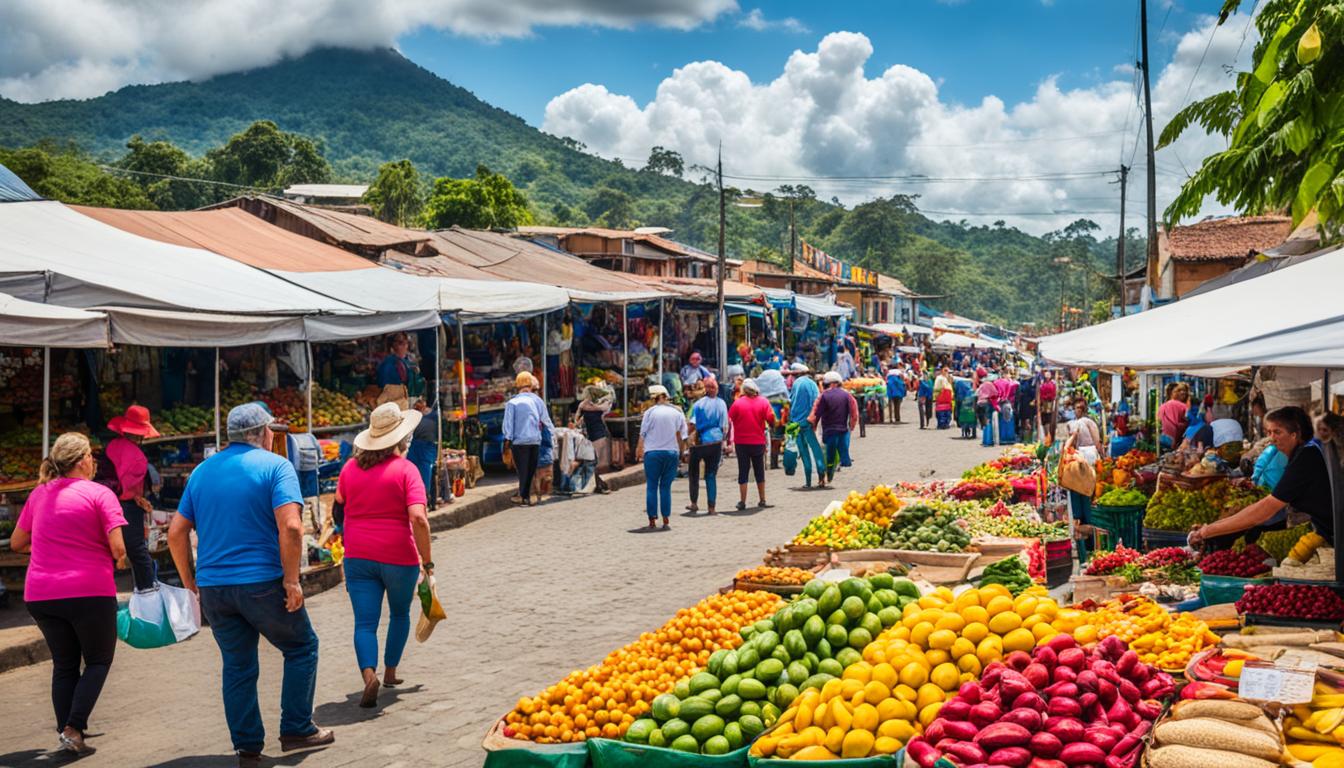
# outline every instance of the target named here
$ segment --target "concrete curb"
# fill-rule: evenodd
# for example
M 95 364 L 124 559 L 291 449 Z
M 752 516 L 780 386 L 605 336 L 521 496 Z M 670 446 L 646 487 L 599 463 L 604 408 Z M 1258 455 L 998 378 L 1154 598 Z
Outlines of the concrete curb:
M 513 507 L 510 499 L 515 489 L 513 485 L 501 485 L 498 490 L 469 501 L 457 501 L 440 507 L 429 515 L 431 530 L 435 532 L 453 529 Z M 19 641 L 0 647 L 0 673 L 13 669 L 50 660 L 50 652 L 37 627 L 27 627 L 33 635 L 26 638 L 27 632 L 22 632 Z M 305 598 L 338 586 L 343 580 L 343 568 L 321 568 L 305 574 L 303 583 Z M 602 476 L 613 491 L 642 484 L 645 477 L 642 465 L 634 465 L 621 470 Z M 562 496 L 553 498 L 548 504 L 561 503 L 586 498 L 582 496 L 567 498 Z

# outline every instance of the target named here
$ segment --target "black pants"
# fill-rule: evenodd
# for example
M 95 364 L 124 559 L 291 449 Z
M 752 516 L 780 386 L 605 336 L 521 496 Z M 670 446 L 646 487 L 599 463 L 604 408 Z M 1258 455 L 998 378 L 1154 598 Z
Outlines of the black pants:
M 689 453 L 688 472 L 690 501 L 693 506 L 698 506 L 700 473 L 700 466 L 703 461 L 708 505 L 709 509 L 714 509 L 716 500 L 716 476 L 723 454 L 722 442 L 713 442 L 690 447 Z
M 933 409 L 933 403 L 931 398 L 922 398 L 917 400 L 920 428 L 924 430 L 933 419 L 932 413 Z
M 894 423 L 901 423 L 901 407 L 903 398 L 899 397 L 888 398 L 890 415 L 891 421 Z
M 738 469 L 738 485 L 744 485 L 748 483 L 749 476 L 754 473 L 756 483 L 760 484 L 765 482 L 765 470 L 764 463 L 765 445 L 744 445 L 738 444 L 736 448 Z
M 88 720 L 106 680 L 113 658 L 117 639 L 116 620 L 117 603 L 115 597 L 82 597 L 27 602 L 27 607 L 43 635 L 52 655 L 52 699 L 58 732 L 69 726 L 82 732 L 88 729 Z
M 133 501 L 122 501 L 121 506 L 127 524 L 123 529 L 123 537 L 128 559 L 132 567 L 135 589 L 143 590 L 152 588 L 155 582 L 155 567 L 149 553 L 145 532 L 145 511 Z
M 512 444 L 511 449 L 519 482 L 519 496 L 524 500 L 530 500 L 532 482 L 537 470 L 539 455 L 539 444 L 527 445 Z

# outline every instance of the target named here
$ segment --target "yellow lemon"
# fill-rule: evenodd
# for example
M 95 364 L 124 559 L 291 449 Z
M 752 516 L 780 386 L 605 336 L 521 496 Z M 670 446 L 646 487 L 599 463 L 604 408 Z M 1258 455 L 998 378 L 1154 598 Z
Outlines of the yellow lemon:
M 841 677 L 844 680 L 856 680 L 865 685 L 871 678 L 873 667 L 867 662 L 861 661 L 851 665 L 843 670 Z
M 1005 595 L 996 595 L 989 600 L 985 607 L 988 613 L 991 618 L 1006 612 L 1012 612 L 1013 608 L 1012 598 Z
M 1076 641 L 1081 645 L 1087 645 L 1097 642 L 1098 638 L 1098 629 L 1095 625 L 1085 624 L 1073 631 L 1073 635 Z M 1066 631 L 1057 627 L 1061 631 Z
M 994 633 L 1000 635 L 1004 635 L 1020 627 L 1021 623 L 1021 618 L 1015 613 L 1009 611 L 1000 613 L 991 617 L 989 625 L 989 629 Z
M 950 650 L 957 639 L 957 635 L 953 630 L 944 628 L 939 628 L 930 633 L 927 639 L 929 648 L 937 650 Z M 951 614 L 954 618 L 956 614 Z
M 867 730 L 852 730 L 844 736 L 839 754 L 843 758 L 863 758 L 868 756 L 872 751 L 875 745 L 875 736 Z
M 914 687 L 904 684 L 898 684 L 893 690 L 894 695 L 901 701 L 914 702 L 917 696 L 917 692 Z
M 877 703 L 876 708 L 880 722 L 884 723 L 897 717 L 901 714 L 902 710 L 900 700 L 894 697 L 890 697 Z
M 919 716 L 919 721 L 922 726 L 926 728 L 935 720 L 942 706 L 943 702 L 939 701 L 931 703 L 920 709 Z
M 923 665 L 912 662 L 905 665 L 900 671 L 899 676 L 900 684 L 908 687 L 912 689 L 916 689 L 927 682 L 928 678 L 928 671 Z
M 962 616 L 956 613 L 945 613 L 935 624 L 936 628 L 942 630 L 948 630 L 955 633 L 960 631 L 964 628 L 966 621 Z
M 968 674 L 972 675 L 972 679 L 977 679 L 982 669 L 982 665 L 979 659 L 976 655 L 971 654 L 959 658 L 957 662 L 958 669 L 964 674 Z
M 878 734 L 883 737 L 893 738 L 902 742 L 906 741 L 915 735 L 915 729 L 911 722 L 907 719 L 899 719 L 885 720 L 879 725 Z
M 954 609 L 960 612 L 971 606 L 980 606 L 980 591 L 975 588 L 971 588 L 964 591 L 956 597 L 953 603 Z
M 851 699 L 854 695 L 863 691 L 865 683 L 854 679 L 846 679 L 842 681 L 840 693 L 840 697 L 846 700 Z
M 944 689 L 932 683 L 927 683 L 919 688 L 915 703 L 916 707 L 922 711 L 928 704 L 935 703 L 941 703 L 947 697 Z
M 889 689 L 897 684 L 898 680 L 898 674 L 895 668 L 889 663 L 879 663 L 874 666 L 872 671 L 871 680 L 882 683 Z
M 941 586 L 936 588 L 932 594 L 949 604 L 955 599 L 951 588 L 945 586 Z
M 923 609 L 937 609 L 947 606 L 947 601 L 945 600 L 936 593 L 932 593 L 921 596 L 916 603 Z
M 890 640 L 908 641 L 911 634 L 911 628 L 902 624 L 898 624 L 889 629 L 886 633 Z
M 875 706 L 869 703 L 865 703 L 857 706 L 854 711 L 851 727 L 857 729 L 861 729 L 866 731 L 875 732 L 879 723 L 879 713 Z
M 1038 642 L 1042 642 L 1059 633 L 1049 623 L 1040 623 L 1032 627 L 1031 631 Z
M 925 653 L 925 659 L 931 668 L 941 664 L 952 660 L 951 654 L 947 651 L 941 650 L 931 650 Z
M 989 584 L 979 587 L 981 603 L 987 606 L 987 602 L 994 597 L 999 596 L 1007 598 L 1011 603 L 1011 592 L 1004 586 L 1000 584 Z
M 1001 660 L 1003 656 L 1003 648 L 1001 640 L 998 636 L 990 635 L 980 642 L 977 647 L 976 655 L 982 666 L 986 666 L 992 662 Z
M 949 652 L 953 659 L 960 659 L 969 655 L 973 656 L 975 652 L 976 642 L 965 636 L 957 638 Z
M 1019 628 L 1012 630 L 1003 636 L 1002 647 L 1006 652 L 1031 650 L 1035 645 L 1036 639 L 1030 630 Z
M 879 737 L 875 739 L 872 751 L 875 754 L 893 754 L 899 751 L 904 745 L 902 741 L 891 737 Z
M 989 635 L 989 629 L 986 624 L 987 623 L 977 622 L 968 623 L 963 629 L 960 636 L 973 644 L 977 644 L 987 636 Z
M 921 621 L 911 631 L 910 642 L 923 648 L 928 647 L 928 638 L 935 628 L 931 622 Z
M 890 687 L 883 683 L 876 680 L 872 680 L 865 685 L 863 691 L 863 697 L 865 702 L 870 705 L 889 699 L 891 695 Z
M 1017 597 L 1014 602 L 1014 610 L 1021 618 L 1025 619 L 1035 613 L 1038 602 L 1037 598 L 1024 594 Z
M 959 687 L 960 681 L 960 671 L 956 665 L 949 662 L 940 664 L 933 670 L 930 676 L 930 682 L 945 691 L 954 691 Z
M 970 606 L 961 611 L 960 614 L 967 624 L 976 623 L 988 624 L 989 614 L 985 607 L 977 605 Z
M 1046 617 L 1038 613 L 1033 613 L 1023 618 L 1021 626 L 1027 629 L 1031 629 L 1035 626 L 1042 623 L 1048 623 Z

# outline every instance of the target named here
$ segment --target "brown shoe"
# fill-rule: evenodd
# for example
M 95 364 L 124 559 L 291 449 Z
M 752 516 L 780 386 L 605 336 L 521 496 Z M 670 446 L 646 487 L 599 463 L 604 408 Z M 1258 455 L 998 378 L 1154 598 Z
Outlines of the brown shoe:
M 376 707 L 380 684 L 378 679 L 375 677 L 365 685 L 359 704 L 363 708 L 371 708 Z
M 260 768 L 261 753 L 257 752 L 249 752 L 237 751 L 238 764 L 238 768 Z
M 280 738 L 282 751 L 287 752 L 296 750 L 331 745 L 334 741 L 334 730 L 318 727 L 313 733 L 303 736 L 288 736 L 282 735 Z

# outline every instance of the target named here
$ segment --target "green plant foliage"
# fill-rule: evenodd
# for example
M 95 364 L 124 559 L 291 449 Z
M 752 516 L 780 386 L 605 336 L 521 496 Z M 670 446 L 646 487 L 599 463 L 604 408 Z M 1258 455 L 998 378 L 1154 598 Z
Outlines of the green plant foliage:
M 455 226 L 474 229 L 506 229 L 532 223 L 533 219 L 525 196 L 515 188 L 508 178 L 481 165 L 477 167 L 475 177 L 466 179 L 438 178 L 424 207 L 423 223 L 432 230 Z
M 377 177 L 364 196 L 364 201 L 371 206 L 376 216 L 385 221 L 399 225 L 406 225 L 417 221 L 424 206 L 425 198 L 424 184 L 417 170 L 410 160 L 404 159 L 399 161 L 385 163 L 379 169 Z
M 1182 109 L 1163 130 L 1160 145 L 1169 145 L 1193 124 L 1228 138 L 1228 149 L 1208 157 L 1165 212 L 1172 222 L 1197 214 L 1207 196 L 1250 213 L 1289 209 L 1296 225 L 1314 208 L 1326 233 L 1337 235 L 1344 220 L 1344 51 L 1338 43 L 1344 38 L 1344 0 L 1268 0 L 1260 4 L 1255 20 L 1261 39 L 1254 50 L 1252 71 L 1238 74 L 1236 89 L 1211 96 Z M 1239 0 L 1228 0 L 1222 9 L 1220 24 L 1241 5 Z

